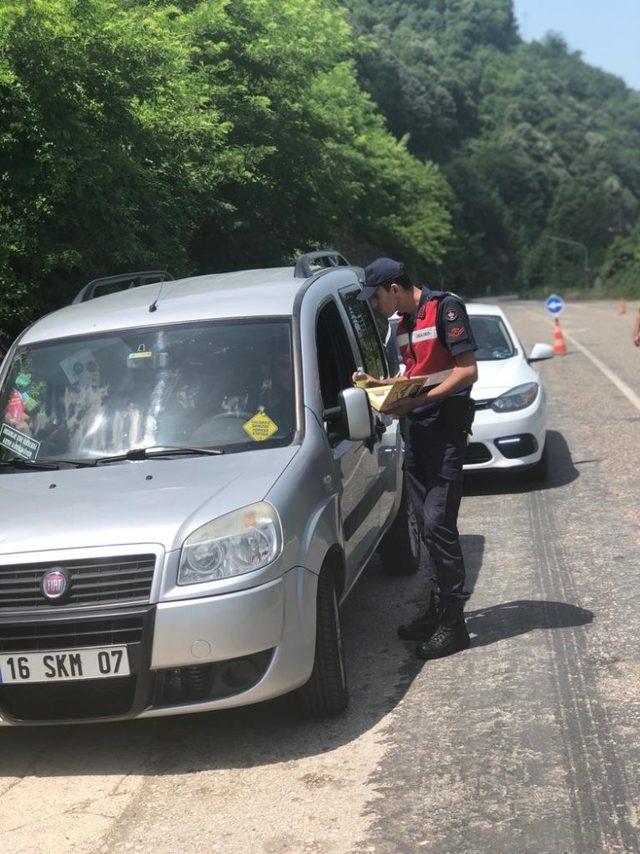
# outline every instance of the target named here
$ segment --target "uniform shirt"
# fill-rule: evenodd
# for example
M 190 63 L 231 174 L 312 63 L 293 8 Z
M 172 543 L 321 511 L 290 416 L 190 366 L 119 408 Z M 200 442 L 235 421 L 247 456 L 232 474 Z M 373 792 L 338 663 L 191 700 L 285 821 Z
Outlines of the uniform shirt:
M 406 377 L 429 375 L 434 379 L 444 380 L 455 365 L 455 357 L 467 352 L 475 351 L 477 347 L 466 310 L 461 300 L 454 295 L 423 288 L 419 305 L 415 315 L 402 315 L 397 328 L 397 340 L 406 368 Z M 415 410 L 411 417 L 417 420 L 436 415 L 443 401 L 437 401 Z M 465 389 L 451 397 L 468 397 L 471 389 Z

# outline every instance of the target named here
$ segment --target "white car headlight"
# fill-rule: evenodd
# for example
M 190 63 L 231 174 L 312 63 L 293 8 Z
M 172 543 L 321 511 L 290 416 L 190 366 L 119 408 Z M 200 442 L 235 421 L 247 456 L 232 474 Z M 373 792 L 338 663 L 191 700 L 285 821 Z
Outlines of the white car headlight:
M 533 382 L 517 386 L 501 395 L 493 401 L 491 408 L 498 413 L 517 411 L 528 407 L 534 402 L 538 394 L 539 386 L 537 383 Z
M 276 510 L 266 502 L 259 502 L 228 514 L 205 524 L 190 535 L 183 545 L 178 573 L 178 585 L 185 585 L 206 582 L 239 575 L 262 568 L 277 558 L 282 549 L 281 524 Z

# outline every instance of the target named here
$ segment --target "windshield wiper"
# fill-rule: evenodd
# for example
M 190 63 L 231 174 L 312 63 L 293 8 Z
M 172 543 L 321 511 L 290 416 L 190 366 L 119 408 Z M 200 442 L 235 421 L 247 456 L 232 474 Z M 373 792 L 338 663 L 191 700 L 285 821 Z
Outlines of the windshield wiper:
M 0 466 L 9 467 L 17 469 L 36 470 L 58 470 L 60 466 L 56 463 L 47 463 L 34 461 L 16 457 L 11 457 L 13 458 L 0 460 Z
M 90 463 L 92 465 L 101 465 L 113 462 L 126 461 L 136 461 L 180 455 L 198 455 L 215 456 L 224 454 L 224 450 L 219 448 L 190 447 L 186 446 L 153 446 L 144 448 L 134 448 L 122 454 L 98 458 Z
M 43 461 L 27 460 L 23 458 L 13 457 L 8 460 L 0 460 L 0 465 L 7 467 L 29 470 L 58 470 L 62 467 L 67 467 L 80 468 L 94 465 L 93 461 L 73 460 L 60 459 L 47 462 Z

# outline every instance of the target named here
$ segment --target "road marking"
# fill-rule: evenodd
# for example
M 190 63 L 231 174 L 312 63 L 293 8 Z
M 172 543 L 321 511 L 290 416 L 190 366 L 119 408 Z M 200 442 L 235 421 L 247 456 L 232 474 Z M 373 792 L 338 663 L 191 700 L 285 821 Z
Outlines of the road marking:
M 618 389 L 636 408 L 640 413 L 640 397 L 610 369 L 588 349 L 574 338 L 570 333 L 565 332 L 564 335 L 576 349 L 584 354 Z

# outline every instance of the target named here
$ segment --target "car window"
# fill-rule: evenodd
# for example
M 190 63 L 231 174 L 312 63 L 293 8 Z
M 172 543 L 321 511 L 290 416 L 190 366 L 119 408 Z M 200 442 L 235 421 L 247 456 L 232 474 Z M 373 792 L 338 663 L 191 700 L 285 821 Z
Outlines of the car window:
M 318 317 L 316 336 L 318 364 L 321 392 L 324 408 L 331 408 L 338 405 L 340 391 L 353 386 L 353 374 L 356 368 L 351 348 L 341 316 L 335 303 L 331 300 L 321 310 Z
M 32 459 L 71 459 L 80 461 L 124 453 L 142 446 L 198 445 L 238 451 L 292 442 L 295 429 L 294 388 L 290 322 L 282 319 L 259 321 L 197 323 L 109 332 L 71 340 L 55 340 L 18 348 L 0 391 L 0 452 Z
M 495 361 L 507 359 L 515 355 L 516 349 L 503 321 L 499 316 L 479 315 L 470 315 L 470 320 L 472 331 L 478 348 L 475 354 L 478 361 Z
M 352 291 L 342 295 L 342 299 L 357 339 L 362 358 L 364 370 L 372 376 L 378 378 L 389 376 L 375 320 L 367 303 L 357 299 L 358 291 Z

